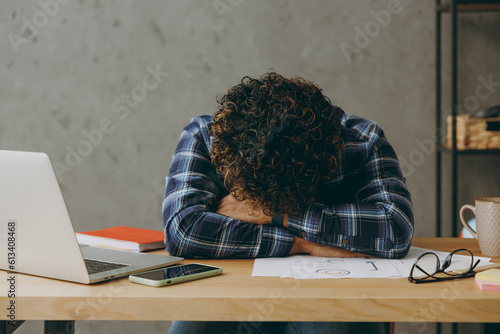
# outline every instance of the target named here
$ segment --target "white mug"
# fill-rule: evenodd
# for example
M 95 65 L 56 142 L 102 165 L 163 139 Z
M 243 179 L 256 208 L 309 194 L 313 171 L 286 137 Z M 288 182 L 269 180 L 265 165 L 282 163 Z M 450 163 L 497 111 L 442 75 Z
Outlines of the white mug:
M 478 240 L 480 248 L 482 254 L 489 256 L 500 256 L 500 197 L 481 197 L 475 199 L 475 206 L 469 205 L 464 205 L 460 210 L 460 218 L 462 223 L 469 232 Z M 476 231 L 473 230 L 468 224 L 464 217 L 464 213 L 468 208 L 475 214 L 476 220 Z

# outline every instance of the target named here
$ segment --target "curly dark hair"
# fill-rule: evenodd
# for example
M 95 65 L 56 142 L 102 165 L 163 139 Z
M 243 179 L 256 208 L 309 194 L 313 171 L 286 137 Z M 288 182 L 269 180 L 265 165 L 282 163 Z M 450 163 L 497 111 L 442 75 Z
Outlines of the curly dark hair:
M 315 202 L 317 187 L 320 181 L 328 179 L 335 171 L 343 149 L 343 141 L 340 135 L 340 123 L 341 109 L 333 105 L 318 86 L 299 77 L 286 78 L 276 72 L 269 72 L 257 79 L 246 77 L 218 100 L 219 110 L 215 113 L 212 127 L 213 143 L 211 149 L 212 162 L 224 178 L 224 184 L 237 200 L 246 200 L 254 213 L 261 209 L 266 215 L 273 216 L 279 214 L 296 214 L 307 208 Z

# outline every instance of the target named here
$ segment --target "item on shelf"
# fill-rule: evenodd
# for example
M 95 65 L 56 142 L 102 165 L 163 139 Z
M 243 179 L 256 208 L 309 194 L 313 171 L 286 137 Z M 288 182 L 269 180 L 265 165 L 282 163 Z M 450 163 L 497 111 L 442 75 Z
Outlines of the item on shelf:
M 456 133 L 457 131 L 456 144 L 457 150 L 475 150 L 500 149 L 500 117 L 484 118 L 473 118 L 469 115 L 465 114 L 459 114 L 456 119 Z M 447 118 L 447 131 L 448 135 L 447 142 L 447 147 L 452 148 L 452 117 L 450 114 Z
M 486 109 L 483 109 L 470 116 L 473 118 L 496 118 L 500 117 L 500 105 L 498 105 L 496 106 L 490 107 Z
M 133 251 L 143 251 L 162 248 L 165 248 L 163 231 L 158 231 L 140 228 L 124 226 L 118 226 L 104 229 L 85 232 L 77 232 L 76 235 L 79 243 L 94 246 L 110 248 Z

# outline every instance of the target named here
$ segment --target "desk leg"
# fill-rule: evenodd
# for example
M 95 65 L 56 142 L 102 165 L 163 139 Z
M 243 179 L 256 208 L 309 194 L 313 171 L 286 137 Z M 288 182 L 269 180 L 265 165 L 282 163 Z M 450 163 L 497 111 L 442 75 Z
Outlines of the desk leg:
M 9 334 L 13 333 L 16 329 L 20 327 L 20 325 L 25 321 L 17 321 L 16 320 L 15 325 L 9 324 L 9 322 L 7 321 L 0 321 L 0 334 Z
M 500 323 L 485 323 L 483 329 L 483 334 L 495 334 L 500 333 Z
M 67 321 L 47 321 L 46 319 L 44 326 L 44 333 L 47 334 L 73 334 L 74 332 L 75 327 L 75 323 L 73 320 Z

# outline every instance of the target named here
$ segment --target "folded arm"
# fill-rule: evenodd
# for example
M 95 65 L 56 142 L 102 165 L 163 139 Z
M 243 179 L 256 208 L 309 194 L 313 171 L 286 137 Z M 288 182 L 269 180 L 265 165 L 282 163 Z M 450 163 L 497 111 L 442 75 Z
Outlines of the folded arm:
M 387 258 L 400 258 L 405 256 L 409 249 L 413 235 L 413 218 L 411 198 L 404 181 L 395 152 L 384 137 L 380 137 L 363 166 L 355 177 L 352 186 L 356 189 L 355 194 L 356 200 L 352 203 L 335 204 L 329 206 L 317 203 L 301 214 L 288 216 L 288 229 L 296 234 L 300 233 L 309 241 L 320 244 L 338 247 L 346 250 Z
M 408 251 L 413 234 L 413 217 L 410 196 L 403 179 L 395 153 L 384 137 L 377 142 L 356 175 L 351 186 L 355 188 L 356 199 L 353 203 L 328 205 L 317 203 L 298 215 L 287 215 L 284 228 L 272 226 L 266 220 L 252 221 L 244 216 L 218 210 L 221 202 L 228 194 L 210 161 L 209 149 L 198 125 L 191 123 L 182 134 L 167 178 L 163 209 L 165 239 L 168 251 L 173 255 L 186 257 L 223 258 L 247 258 L 281 256 L 297 253 L 307 253 L 320 256 L 355 256 L 354 252 L 389 258 L 403 257 Z
M 293 235 L 289 230 L 268 225 L 256 225 L 216 213 L 220 200 L 228 194 L 210 161 L 209 151 L 200 133 L 191 123 L 183 133 L 173 159 L 169 175 L 166 181 L 166 187 L 163 205 L 164 230 L 167 249 L 172 255 L 194 258 L 247 258 L 281 256 L 288 255 L 293 243 Z

